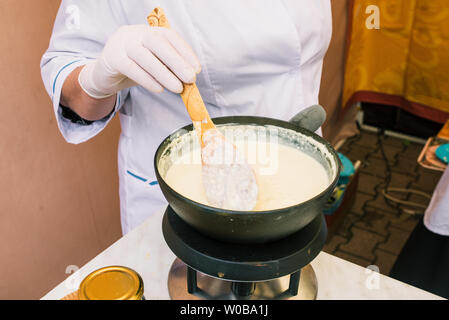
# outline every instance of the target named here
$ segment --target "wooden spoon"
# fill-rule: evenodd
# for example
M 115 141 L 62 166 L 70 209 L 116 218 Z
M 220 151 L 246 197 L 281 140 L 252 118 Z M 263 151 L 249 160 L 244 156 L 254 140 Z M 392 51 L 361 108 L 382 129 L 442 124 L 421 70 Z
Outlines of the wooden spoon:
M 184 84 L 183 92 L 180 94 L 189 114 L 200 140 L 201 148 L 202 170 L 202 177 L 203 183 L 209 203 L 214 206 L 231 210 L 250 211 L 255 207 L 258 196 L 258 187 L 255 175 L 253 170 L 242 155 L 233 144 L 226 140 L 222 133 L 218 130 L 211 119 L 195 83 L 191 84 Z M 155 8 L 151 14 L 147 18 L 149 25 L 155 27 L 170 27 L 164 12 L 161 8 Z

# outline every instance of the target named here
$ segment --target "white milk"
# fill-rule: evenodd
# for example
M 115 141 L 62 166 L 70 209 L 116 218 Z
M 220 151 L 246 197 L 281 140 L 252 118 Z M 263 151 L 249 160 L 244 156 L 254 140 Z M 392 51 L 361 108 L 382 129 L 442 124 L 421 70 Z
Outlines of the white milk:
M 254 211 L 263 211 L 283 208 L 298 204 L 308 200 L 319 194 L 329 186 L 330 182 L 325 169 L 320 163 L 308 155 L 292 147 L 274 143 L 247 141 L 243 143 L 236 142 L 237 147 L 246 154 L 247 159 L 255 172 L 259 189 L 258 200 Z M 200 156 L 200 150 L 196 148 L 193 152 L 185 154 L 178 158 L 168 170 L 164 180 L 176 191 L 186 197 L 199 203 L 209 205 L 202 182 Z

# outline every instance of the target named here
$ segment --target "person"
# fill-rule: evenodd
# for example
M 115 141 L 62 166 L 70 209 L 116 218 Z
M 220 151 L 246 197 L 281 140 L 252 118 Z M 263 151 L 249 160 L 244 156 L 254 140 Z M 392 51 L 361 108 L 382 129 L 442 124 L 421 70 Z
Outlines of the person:
M 426 208 L 423 220 L 423 225 L 430 231 L 436 234 L 449 237 L 449 171 L 448 167 L 446 167 L 432 195 L 432 197 L 428 207 Z
M 449 168 L 446 168 L 437 185 L 432 195 L 429 205 L 424 212 L 424 216 L 420 221 L 405 244 L 394 265 L 389 275 L 396 279 L 449 299 L 449 193 Z
M 166 203 L 155 178 L 153 158 L 158 145 L 174 130 L 191 123 L 180 96 L 184 83 L 196 82 L 211 117 L 238 115 L 254 115 L 288 120 L 304 108 L 317 103 L 324 56 L 328 48 L 332 32 L 330 0 L 305 0 L 187 1 L 119 0 L 101 1 L 79 0 L 62 0 L 48 49 L 42 57 L 41 68 L 43 81 L 52 101 L 59 130 L 69 143 L 78 144 L 90 139 L 102 131 L 116 114 L 120 116 L 121 130 L 118 151 L 120 205 L 122 230 L 124 235 L 142 222 Z M 171 28 L 148 27 L 146 18 L 157 6 L 163 7 Z

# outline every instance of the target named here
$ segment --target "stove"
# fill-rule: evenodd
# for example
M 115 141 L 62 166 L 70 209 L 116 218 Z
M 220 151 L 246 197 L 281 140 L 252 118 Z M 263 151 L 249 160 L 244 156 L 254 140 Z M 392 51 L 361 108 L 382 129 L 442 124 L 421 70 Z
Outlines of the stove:
M 170 297 L 175 300 L 222 299 L 256 300 L 273 299 L 313 300 L 317 297 L 318 284 L 314 271 L 310 263 L 318 254 L 324 245 L 327 234 L 327 229 L 323 213 L 319 215 L 306 226 L 292 235 L 279 240 L 261 244 L 244 244 L 227 242 L 211 238 L 199 232 L 184 221 L 168 206 L 163 218 L 162 229 L 166 243 L 177 257 L 173 264 L 169 273 L 168 286 Z

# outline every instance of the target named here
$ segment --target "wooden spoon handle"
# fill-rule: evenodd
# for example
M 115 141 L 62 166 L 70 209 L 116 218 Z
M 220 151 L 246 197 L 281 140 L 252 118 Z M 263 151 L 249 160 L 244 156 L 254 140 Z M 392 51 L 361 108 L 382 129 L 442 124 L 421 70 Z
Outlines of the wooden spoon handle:
M 201 125 L 201 133 L 203 133 L 207 130 L 215 127 L 209 115 L 196 84 L 192 83 L 193 84 L 184 84 L 184 88 L 182 93 L 180 94 L 183 101 L 190 116 L 192 121 L 197 128 L 200 123 Z M 165 14 L 162 8 L 156 7 L 150 14 L 147 18 L 147 20 L 150 26 L 171 28 Z

